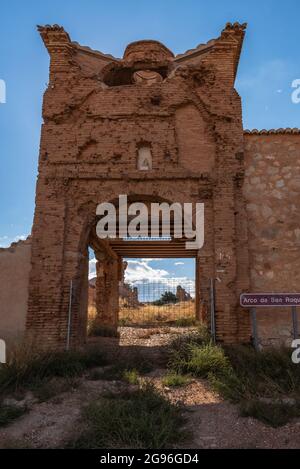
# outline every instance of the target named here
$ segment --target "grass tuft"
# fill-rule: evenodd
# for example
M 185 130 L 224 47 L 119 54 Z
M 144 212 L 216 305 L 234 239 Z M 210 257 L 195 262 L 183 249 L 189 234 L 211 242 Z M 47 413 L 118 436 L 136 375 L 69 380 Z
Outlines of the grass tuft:
M 183 375 L 175 372 L 170 372 L 162 379 L 162 383 L 164 386 L 173 387 L 178 387 L 185 386 L 191 382 L 191 377 L 187 375 Z
M 300 380 L 299 365 L 292 364 L 291 355 L 291 350 L 287 348 L 275 349 L 268 349 L 261 351 L 256 351 L 250 346 L 228 346 L 222 348 L 211 343 L 209 336 L 204 329 L 175 340 L 170 348 L 170 356 L 168 365 L 171 371 L 178 373 L 189 373 L 194 377 L 208 378 L 214 389 L 225 398 L 240 406 L 241 414 L 245 416 L 252 416 L 267 424 L 275 426 L 284 424 L 294 417 L 299 416 L 300 388 Z M 287 398 L 294 400 L 296 404 L 289 405 L 284 402 L 277 402 Z M 269 398 L 270 402 L 264 400 Z
M 178 373 L 192 373 L 194 376 L 199 377 L 207 378 L 210 373 L 220 373 L 229 368 L 229 362 L 222 348 L 214 345 L 210 342 L 210 338 L 206 330 L 201 328 L 199 330 L 178 338 L 172 343 L 170 349 L 169 368 Z
M 83 373 L 85 369 L 105 364 L 105 358 L 99 349 L 93 348 L 84 351 L 54 352 L 47 352 L 41 351 L 34 347 L 23 346 L 12 352 L 7 363 L 2 365 L 0 369 L 0 395 L 10 391 L 16 391 L 23 387 L 29 388 L 40 384 L 42 380 L 48 380 L 52 377 L 70 378 L 78 376 Z
M 175 320 L 174 325 L 176 327 L 192 327 L 197 325 L 197 321 L 195 318 L 191 317 L 182 317 Z
M 182 429 L 183 420 L 179 408 L 168 401 L 148 384 L 143 388 L 131 393 L 125 393 L 120 396 L 112 398 L 106 397 L 91 403 L 84 409 L 83 418 L 85 429 L 79 437 L 67 445 L 72 448 L 104 448 L 108 449 L 115 448 L 153 448 L 157 449 L 166 448 L 184 438 L 185 433 Z
M 125 370 L 123 374 L 123 379 L 130 384 L 135 385 L 139 384 L 139 374 L 137 370 L 135 369 L 131 369 L 133 370 Z
M 68 392 L 72 390 L 78 386 L 78 380 L 76 377 L 58 378 L 55 377 L 53 378 L 39 380 L 36 380 L 31 387 L 31 390 L 36 398 L 41 402 L 45 402 L 63 393 Z
M 298 365 L 293 364 L 291 358 L 291 351 L 285 348 L 277 349 L 269 349 L 258 352 L 249 346 L 225 347 L 225 353 L 230 363 L 231 369 L 222 374 L 217 377 L 211 377 L 211 380 L 215 387 L 224 397 L 236 402 L 240 402 L 245 399 L 249 400 L 262 397 L 276 399 L 287 396 L 296 397 L 300 395 L 300 375 Z
M 243 401 L 240 406 L 241 415 L 244 417 L 252 417 L 257 419 L 268 425 L 269 425 L 275 428 L 285 425 L 292 419 L 295 418 L 300 417 L 300 405 L 299 403 L 294 406 L 283 402 L 279 402 L 269 403 L 257 400 L 251 400 L 249 401 Z
M 27 409 L 25 407 L 9 405 L 0 405 L 0 427 L 3 427 L 8 425 L 17 419 L 25 413 L 26 413 Z

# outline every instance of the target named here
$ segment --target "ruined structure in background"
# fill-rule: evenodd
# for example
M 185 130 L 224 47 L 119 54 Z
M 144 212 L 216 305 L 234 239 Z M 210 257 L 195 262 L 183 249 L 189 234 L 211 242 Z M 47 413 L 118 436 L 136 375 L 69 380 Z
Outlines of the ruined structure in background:
M 122 306 L 139 307 L 138 295 L 138 291 L 137 287 L 133 287 L 129 284 L 125 282 L 125 271 L 127 266 L 127 262 L 125 260 L 122 264 L 121 278 L 119 282 L 118 290 L 119 294 L 119 298 L 122 302 Z M 97 276 L 89 280 L 89 293 L 88 304 L 92 306 L 96 306 L 96 290 Z
M 178 285 L 176 291 L 176 297 L 179 303 L 180 302 L 191 301 L 192 299 L 191 295 L 180 285 Z
M 88 301 L 88 305 L 94 307 L 96 306 L 96 277 L 93 278 L 89 280 Z
M 132 308 L 136 308 L 140 305 L 138 298 L 138 288 L 136 287 L 131 286 L 130 284 L 125 282 L 125 271 L 128 265 L 127 261 L 123 261 L 122 266 L 122 270 L 121 279 L 119 283 L 119 297 L 122 303 L 122 306 L 126 307 L 129 306 Z
M 270 290 L 298 290 L 300 285 L 299 226 L 300 167 L 299 163 L 300 131 L 248 132 L 243 131 L 241 100 L 234 86 L 246 25 L 228 23 L 218 38 L 178 56 L 157 41 L 138 41 L 127 46 L 123 58 L 118 58 L 75 44 L 61 26 L 38 27 L 50 57 L 50 77 L 43 104 L 43 119 L 34 223 L 32 232 L 31 269 L 26 327 L 44 346 L 64 348 L 66 342 L 70 301 L 70 286 L 72 280 L 71 311 L 71 346 L 77 346 L 85 341 L 86 331 L 88 291 L 88 247 L 93 247 L 97 260 L 96 301 L 99 323 L 116 329 L 118 317 L 118 288 L 122 275 L 122 257 L 194 257 L 196 261 L 196 310 L 207 308 L 210 303 L 209 291 L 210 279 L 217 278 L 215 296 L 217 340 L 226 343 L 250 342 L 251 330 L 248 312 L 239 307 L 240 292 Z M 127 243 L 123 240 L 100 241 L 96 235 L 96 207 L 100 202 L 116 201 L 120 194 L 128 194 L 130 201 L 155 202 L 205 203 L 205 246 L 199 251 L 185 251 L 185 239 L 153 243 Z M 284 325 L 274 328 L 275 318 L 284 317 L 277 309 L 264 316 L 264 330 L 267 337 L 288 338 L 290 330 L 290 319 L 284 318 Z

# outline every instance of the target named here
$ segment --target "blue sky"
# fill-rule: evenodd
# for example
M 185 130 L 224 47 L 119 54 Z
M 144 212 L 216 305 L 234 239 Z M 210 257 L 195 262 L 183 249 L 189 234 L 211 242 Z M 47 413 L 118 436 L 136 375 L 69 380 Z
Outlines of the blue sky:
M 125 281 L 143 290 L 143 285 L 147 282 L 149 282 L 155 286 L 150 289 L 150 295 L 153 295 L 153 291 L 156 291 L 159 298 L 164 289 L 169 290 L 175 293 L 177 285 L 181 285 L 189 293 L 194 297 L 195 291 L 194 282 L 189 281 L 195 278 L 195 263 L 194 259 L 187 258 L 167 259 L 161 259 L 157 258 L 153 259 L 149 258 L 142 259 L 126 258 L 128 265 L 125 272 Z M 91 256 L 89 277 L 92 278 L 96 276 L 96 260 Z
M 36 30 L 36 24 L 62 24 L 74 41 L 116 56 L 122 56 L 125 46 L 136 39 L 149 38 L 160 40 L 177 54 L 218 36 L 227 21 L 247 22 L 248 26 L 236 86 L 243 99 L 244 128 L 300 127 L 300 106 L 291 102 L 291 82 L 300 77 L 299 45 L 300 39 L 299 26 L 300 2 L 296 0 L 282 2 L 267 0 L 213 0 L 112 0 L 108 2 L 100 0 L 26 1 L 1 2 L 0 54 L 0 79 L 5 80 L 7 88 L 7 104 L 0 104 L 0 152 L 1 166 L 0 179 L 1 197 L 0 246 L 6 246 L 17 237 L 26 236 L 31 230 L 34 207 L 34 199 L 41 119 L 42 96 L 48 80 L 48 55 Z

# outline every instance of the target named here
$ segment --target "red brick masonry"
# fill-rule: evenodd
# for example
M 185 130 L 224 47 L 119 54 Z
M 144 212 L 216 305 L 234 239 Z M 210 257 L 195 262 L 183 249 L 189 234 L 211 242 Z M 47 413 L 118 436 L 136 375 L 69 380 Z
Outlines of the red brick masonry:
M 72 316 L 72 346 L 85 341 L 87 296 L 88 244 L 94 248 L 98 260 L 96 285 L 99 319 L 115 328 L 117 319 L 116 291 L 119 279 L 121 259 L 107 243 L 99 243 L 95 236 L 95 214 L 97 203 L 116 200 L 119 194 L 126 194 L 135 201 L 205 202 L 205 246 L 196 254 L 197 276 L 196 300 L 200 305 L 209 306 L 209 278 L 216 278 L 216 323 L 218 341 L 228 343 L 249 342 L 251 333 L 248 313 L 239 306 L 240 293 L 248 291 L 295 291 L 300 289 L 300 247 L 299 211 L 300 171 L 300 131 L 257 132 L 245 133 L 243 129 L 241 100 L 234 86 L 246 25 L 228 23 L 218 38 L 175 57 L 173 53 L 157 41 L 139 41 L 128 46 L 121 60 L 73 42 L 61 26 L 38 27 L 50 57 L 50 77 L 43 104 L 43 117 L 34 223 L 32 233 L 32 268 L 29 287 L 29 302 L 26 328 L 44 345 L 54 347 L 66 345 L 70 283 L 73 279 Z M 149 162 L 138 160 L 141 154 L 149 158 Z M 271 316 L 268 320 L 272 337 L 273 333 Z

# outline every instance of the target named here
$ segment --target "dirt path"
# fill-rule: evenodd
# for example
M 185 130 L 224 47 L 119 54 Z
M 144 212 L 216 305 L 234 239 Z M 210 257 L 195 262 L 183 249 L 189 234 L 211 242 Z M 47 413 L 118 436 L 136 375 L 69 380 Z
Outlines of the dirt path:
M 267 426 L 251 418 L 243 418 L 239 416 L 237 407 L 224 401 L 208 387 L 207 381 L 196 379 L 182 388 L 168 388 L 162 385 L 162 377 L 166 373 L 166 369 L 158 368 L 147 375 L 146 379 L 152 381 L 161 392 L 173 402 L 180 403 L 184 408 L 186 419 L 186 428 L 192 431 L 193 437 L 180 448 L 300 448 L 300 419 L 276 429 Z M 40 403 L 28 396 L 30 411 L 12 424 L 5 428 L 0 429 L 0 447 L 15 447 L 26 446 L 36 448 L 49 448 L 62 447 L 76 429 L 80 429 L 80 415 L 82 406 L 93 399 L 108 391 L 117 393 L 129 385 L 121 381 L 106 381 L 102 380 L 90 381 L 87 376 L 80 379 L 79 385 L 71 391 L 59 395 L 44 403 Z M 139 346 L 143 348 L 149 347 L 149 354 L 153 346 L 154 354 L 158 353 L 157 348 L 159 344 L 159 334 L 155 333 L 151 342 L 151 334 L 145 332 L 143 340 L 143 331 L 135 332 L 131 334 L 139 334 Z M 161 343 L 165 344 L 167 334 L 161 334 Z M 127 339 L 123 338 L 125 349 Z

